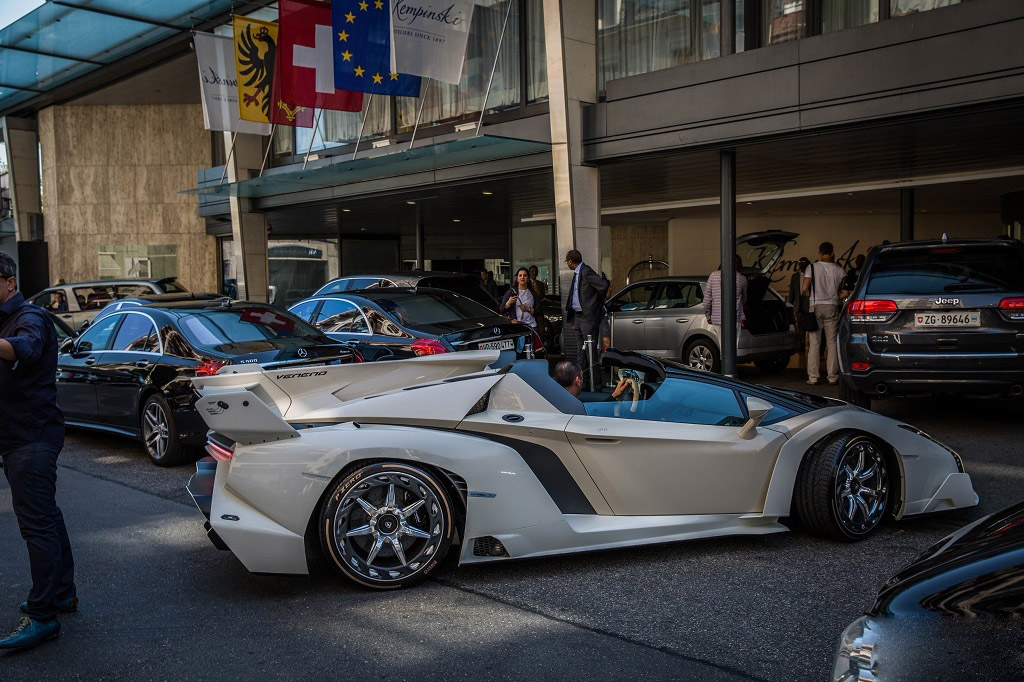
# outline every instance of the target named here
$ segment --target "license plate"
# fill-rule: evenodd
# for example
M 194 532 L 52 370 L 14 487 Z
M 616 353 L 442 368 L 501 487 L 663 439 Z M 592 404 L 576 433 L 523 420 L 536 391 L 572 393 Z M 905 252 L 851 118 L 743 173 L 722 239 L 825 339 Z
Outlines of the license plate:
M 980 311 L 938 311 L 934 312 L 915 312 L 915 328 L 949 328 L 980 327 Z
M 483 342 L 478 344 L 478 349 L 483 350 L 509 350 L 514 348 L 514 341 L 511 339 L 499 340 L 501 341 Z

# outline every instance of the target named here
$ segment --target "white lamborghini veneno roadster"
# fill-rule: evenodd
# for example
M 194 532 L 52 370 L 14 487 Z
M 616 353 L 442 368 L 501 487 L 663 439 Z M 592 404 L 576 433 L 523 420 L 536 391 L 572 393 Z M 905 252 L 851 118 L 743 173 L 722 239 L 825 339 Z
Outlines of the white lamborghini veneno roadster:
M 795 513 L 811 531 L 840 540 L 859 540 L 874 531 L 883 520 L 975 505 L 978 500 L 958 454 L 911 426 L 834 400 L 752 385 L 704 373 L 669 368 L 646 356 L 611 350 L 602 357 L 605 371 L 628 380 L 629 390 L 616 401 L 609 391 L 573 395 L 549 377 L 545 360 L 523 360 L 495 369 L 498 352 L 470 351 L 388 362 L 279 369 L 235 366 L 193 381 L 201 396 L 196 406 L 211 428 L 207 452 L 188 488 L 207 517 L 209 536 L 219 547 L 229 549 L 254 573 L 307 573 L 307 553 L 318 550 L 343 575 L 365 586 L 386 589 L 407 585 L 425 577 L 455 546 L 459 563 L 489 562 L 733 534 L 765 534 L 787 530 L 778 519 Z

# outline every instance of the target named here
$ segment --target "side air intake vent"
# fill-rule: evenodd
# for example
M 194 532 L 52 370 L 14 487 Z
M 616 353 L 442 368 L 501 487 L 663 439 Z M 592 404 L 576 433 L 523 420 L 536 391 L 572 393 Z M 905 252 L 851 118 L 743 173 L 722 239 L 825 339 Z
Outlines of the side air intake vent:
M 509 557 L 510 555 L 502 543 L 497 539 L 491 536 L 479 537 L 474 539 L 473 555 L 481 557 Z
M 467 414 L 466 417 L 486 411 L 488 404 L 490 391 L 488 391 L 474 404 Z

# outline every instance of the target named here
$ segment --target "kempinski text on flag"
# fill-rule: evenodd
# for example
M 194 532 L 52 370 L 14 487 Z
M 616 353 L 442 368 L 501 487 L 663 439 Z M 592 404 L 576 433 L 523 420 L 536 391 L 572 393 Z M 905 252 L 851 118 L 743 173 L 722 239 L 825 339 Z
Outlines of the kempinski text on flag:
M 239 112 L 240 118 L 248 121 L 305 127 L 312 127 L 312 112 L 310 108 L 298 105 L 292 100 L 282 97 L 279 86 L 279 63 L 278 38 L 279 28 L 276 23 L 236 16 L 233 24 Z
M 449 0 L 436 4 L 431 0 L 393 0 L 391 15 L 391 72 L 423 76 L 454 84 L 460 82 L 474 6 L 474 0 Z
M 232 37 L 214 35 L 209 33 L 198 32 L 193 36 L 199 70 L 205 128 L 209 130 L 234 132 L 250 134 L 269 135 L 272 127 L 268 124 L 241 120 L 238 102 L 238 90 L 234 49 Z
M 335 83 L 331 12 L 330 5 L 316 0 L 279 0 L 280 44 L 281 48 L 279 58 L 280 85 L 283 98 L 304 106 L 345 111 L 361 111 L 363 96 L 361 92 L 353 92 L 336 89 Z
M 411 76 L 391 71 L 390 59 L 390 12 L 391 0 L 334 0 L 332 4 L 334 51 L 334 70 L 335 86 L 340 89 L 378 94 L 419 97 L 421 80 L 418 76 Z

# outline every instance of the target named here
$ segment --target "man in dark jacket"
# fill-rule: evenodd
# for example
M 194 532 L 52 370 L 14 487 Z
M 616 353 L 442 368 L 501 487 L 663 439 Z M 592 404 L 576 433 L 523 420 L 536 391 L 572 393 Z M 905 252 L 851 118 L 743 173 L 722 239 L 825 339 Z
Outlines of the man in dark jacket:
M 596 358 L 596 346 L 600 342 L 599 329 L 603 314 L 603 306 L 609 283 L 583 262 L 581 253 L 574 249 L 567 252 L 565 262 L 574 273 L 568 296 L 565 313 L 565 328 L 571 328 L 575 333 L 575 345 L 563 344 L 567 359 L 573 359 L 582 367 L 587 368 L 591 365 L 582 346 L 589 335 L 595 344 L 593 350 Z
M 57 402 L 55 379 L 56 375 L 57 341 L 54 327 L 44 310 L 26 302 L 18 290 L 16 264 L 8 255 L 0 252 L 0 416 L 0 455 L 10 487 L 12 503 L 22 536 L 27 544 L 32 576 L 32 589 L 20 608 L 25 615 L 12 635 L 0 641 L 0 650 L 32 647 L 58 635 L 61 627 L 56 614 L 77 610 L 72 552 L 61 512 L 56 503 L 57 458 L 64 442 L 64 419 Z

